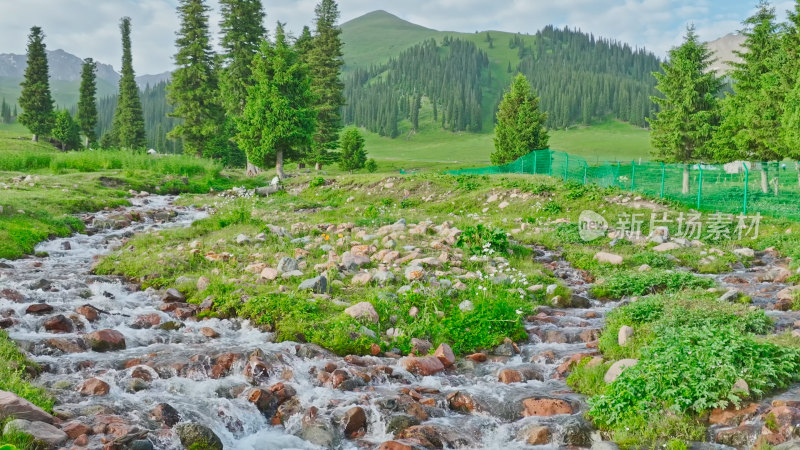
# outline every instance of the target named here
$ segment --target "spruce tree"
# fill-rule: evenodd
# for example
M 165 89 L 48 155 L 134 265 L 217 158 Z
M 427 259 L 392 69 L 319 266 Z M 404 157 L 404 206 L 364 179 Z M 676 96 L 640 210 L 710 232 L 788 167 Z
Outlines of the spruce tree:
M 53 103 L 49 83 L 49 71 L 43 32 L 40 27 L 33 26 L 28 37 L 27 56 L 27 65 L 24 76 L 24 80 L 21 84 L 22 90 L 18 102 L 23 111 L 18 120 L 31 131 L 33 141 L 38 142 L 39 135 L 49 135 L 52 129 L 54 120 L 53 111 Z
M 322 0 L 315 9 L 316 19 L 316 27 L 313 46 L 307 60 L 309 64 L 313 80 L 312 90 L 316 98 L 315 106 L 318 124 L 311 148 L 311 154 L 308 160 L 316 165 L 317 170 L 321 168 L 322 164 L 330 162 L 333 157 L 330 153 L 338 147 L 339 133 L 342 127 L 341 109 L 345 102 L 343 94 L 344 85 L 340 78 L 341 69 L 344 63 L 342 50 L 341 31 L 337 24 L 339 17 L 338 6 L 334 0 Z
M 80 145 L 80 127 L 73 119 L 71 114 L 66 110 L 62 110 L 55 113 L 55 117 L 54 126 L 52 130 L 53 138 L 60 142 L 60 146 L 61 150 L 72 150 L 77 149 Z
M 132 60 L 130 32 L 131 34 L 131 20 L 128 16 L 121 19 L 120 27 L 122 38 L 122 45 L 123 51 L 121 77 L 119 83 L 119 90 L 117 106 L 114 116 L 112 134 L 110 143 L 128 149 L 143 149 L 146 144 L 143 111 L 138 87 L 136 83 Z
M 11 108 L 3 97 L 2 102 L 0 109 L 0 122 L 7 124 L 11 123 Z
M 96 130 L 98 119 L 98 115 L 96 95 L 96 75 L 97 67 L 92 58 L 86 58 L 82 66 L 80 93 L 77 114 L 77 121 L 82 132 L 86 139 L 84 144 L 88 147 L 93 146 L 97 141 Z
M 684 164 L 683 181 L 683 194 L 689 193 L 689 163 L 697 161 L 708 155 L 707 150 L 713 136 L 713 132 L 719 121 L 719 113 L 718 94 L 724 83 L 718 78 L 713 70 L 709 70 L 712 54 L 704 44 L 700 42 L 693 26 L 689 26 L 682 45 L 670 50 L 668 61 L 662 64 L 662 71 L 653 74 L 657 80 L 657 88 L 663 96 L 653 96 L 652 100 L 661 108 L 651 123 L 651 141 L 655 150 L 654 155 L 659 161 Z
M 181 19 L 181 25 L 176 42 L 177 51 L 175 58 L 177 69 L 173 72 L 172 79 L 167 91 L 167 98 L 175 109 L 168 116 L 183 119 L 169 134 L 171 139 L 181 138 L 184 144 L 185 151 L 194 155 L 220 158 L 225 157 L 224 147 L 220 150 L 218 138 L 223 117 L 223 110 L 219 103 L 218 85 L 209 33 L 208 16 L 209 9 L 203 0 L 181 0 L 177 9 Z
M 762 1 L 757 12 L 745 21 L 745 40 L 742 51 L 734 52 L 743 60 L 733 64 L 734 69 L 731 73 L 734 94 L 727 96 L 723 102 L 722 121 L 714 137 L 715 157 L 721 161 L 731 161 L 739 159 L 763 162 L 761 166 L 761 187 L 763 193 L 769 193 L 767 166 L 764 162 L 781 158 L 786 152 L 784 145 L 785 141 L 776 130 L 780 129 L 783 112 L 783 96 L 777 58 L 779 51 L 778 26 L 775 21 L 775 11 L 766 2 Z
M 795 160 L 800 159 L 800 0 L 797 0 L 793 11 L 788 11 L 788 20 L 781 38 L 781 46 L 779 66 L 782 77 L 783 89 L 786 94 L 783 115 L 781 119 L 781 136 L 784 142 L 785 153 L 781 155 Z M 800 185 L 800 170 L 798 170 L 798 182 Z
M 248 88 L 253 84 L 251 67 L 254 57 L 258 53 L 261 42 L 267 38 L 267 32 L 262 23 L 265 16 L 261 0 L 220 0 L 222 20 L 220 24 L 222 52 L 220 56 L 221 66 L 219 85 L 222 104 L 226 112 L 225 135 L 231 142 L 230 153 L 240 153 L 241 151 L 236 145 L 235 136 L 237 132 L 236 119 L 240 117 L 246 104 Z M 254 175 L 259 172 L 259 168 L 247 159 L 247 175 Z
M 539 111 L 539 99 L 532 91 L 530 84 L 525 76 L 518 74 L 511 84 L 511 88 L 505 95 L 498 108 L 494 139 L 495 151 L 490 155 L 492 164 L 499 165 L 511 162 L 535 150 L 548 148 L 549 136 L 544 125 L 547 119 L 547 113 Z
M 283 168 L 284 161 L 301 158 L 301 151 L 309 146 L 316 128 L 316 112 L 314 108 L 314 96 L 311 90 L 311 80 L 307 67 L 300 59 L 295 49 L 288 43 L 282 24 L 278 23 L 274 47 L 266 41 L 262 42 L 260 50 L 253 60 L 253 85 L 248 88 L 248 97 L 242 114 L 237 120 L 238 135 L 237 142 L 246 153 L 248 160 L 261 167 L 274 162 L 277 174 L 281 178 L 286 177 Z
M 367 156 L 365 149 L 365 141 L 358 129 L 354 127 L 350 127 L 343 132 L 341 139 L 341 148 L 339 165 L 342 170 L 351 172 L 365 167 Z

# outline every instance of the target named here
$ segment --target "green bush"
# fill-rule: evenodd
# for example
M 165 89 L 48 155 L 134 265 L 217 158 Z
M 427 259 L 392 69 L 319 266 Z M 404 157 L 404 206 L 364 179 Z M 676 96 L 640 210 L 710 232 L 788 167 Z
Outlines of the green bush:
M 366 170 L 370 173 L 374 173 L 378 170 L 378 166 L 376 161 L 371 158 L 366 161 L 365 166 Z
M 468 226 L 463 230 L 456 243 L 457 246 L 466 249 L 473 255 L 490 255 L 496 253 L 505 254 L 508 252 L 509 244 L 507 235 L 504 230 L 497 228 L 489 228 L 481 224 L 474 226 Z
M 616 273 L 607 278 L 604 283 L 597 284 L 592 289 L 592 293 L 596 298 L 607 299 L 619 299 L 626 296 L 639 296 L 663 292 L 672 293 L 687 289 L 704 288 L 712 287 L 714 283 L 712 279 L 697 276 L 689 272 L 681 271 L 652 270 L 647 272 L 637 273 L 624 272 Z
M 309 183 L 309 187 L 315 187 L 324 186 L 326 181 L 323 177 L 314 177 Z
M 608 386 L 604 394 L 590 399 L 590 415 L 598 426 L 605 428 L 616 428 L 638 417 L 662 410 L 683 413 L 699 414 L 713 408 L 725 408 L 730 404 L 739 405 L 742 399 L 733 392 L 733 385 L 740 378 L 746 381 L 752 393 L 761 395 L 771 390 L 785 386 L 799 378 L 800 350 L 784 348 L 771 344 L 757 342 L 733 325 L 722 326 L 710 320 L 702 325 L 689 327 L 658 326 L 653 341 L 641 350 L 642 356 L 636 365 L 625 370 L 615 382 Z

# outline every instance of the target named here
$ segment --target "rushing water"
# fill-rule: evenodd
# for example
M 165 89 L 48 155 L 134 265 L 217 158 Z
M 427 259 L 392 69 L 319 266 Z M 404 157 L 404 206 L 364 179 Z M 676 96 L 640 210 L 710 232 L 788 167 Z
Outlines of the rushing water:
M 93 426 L 99 423 L 113 424 L 105 429 L 108 435 L 91 435 L 89 448 L 99 448 L 106 441 L 128 434 L 146 436 L 160 449 L 182 448 L 175 433 L 151 419 L 150 412 L 157 404 L 166 403 L 178 410 L 182 421 L 208 425 L 223 441 L 226 449 L 248 449 L 321 448 L 298 436 L 310 437 L 304 418 L 316 406 L 316 423 L 324 423 L 332 446 L 343 448 L 373 448 L 394 437 L 386 428 L 391 416 L 402 411 L 402 400 L 411 388 L 430 399 L 422 409 L 428 418 L 422 425 L 434 425 L 453 447 L 499 449 L 529 448 L 518 433 L 531 424 L 547 425 L 552 432 L 552 443 L 563 443 L 577 429 L 589 436 L 588 426 L 581 417 L 586 408 L 582 397 L 569 391 L 556 369 L 573 355 L 595 351 L 587 347 L 602 327 L 603 317 L 615 304 L 593 302 L 590 309 L 551 310 L 526 324 L 531 337 L 514 356 L 491 358 L 483 364 L 460 359 L 455 368 L 433 376 L 421 377 L 405 372 L 396 359 L 371 357 L 345 361 L 308 344 L 274 343 L 272 335 L 238 320 L 185 320 L 178 330 L 142 329 L 133 326 L 139 316 L 154 315 L 163 323 L 177 320 L 172 313 L 163 312 L 160 293 L 140 290 L 119 278 L 91 275 L 91 269 L 98 257 L 124 245 L 124 239 L 136 233 L 183 226 L 205 216 L 206 212 L 172 205 L 172 197 L 137 198 L 127 212 L 140 212 L 144 220 L 116 230 L 107 229 L 41 243 L 36 249 L 50 256 L 9 261 L 0 271 L 0 288 L 17 290 L 25 299 L 19 303 L 0 297 L 0 313 L 17 321 L 6 331 L 46 369 L 37 380 L 56 396 L 58 416 Z M 282 426 L 274 426 L 242 393 L 255 384 L 266 388 L 282 381 L 295 389 L 298 405 Z M 513 406 L 525 398 L 539 396 L 566 399 L 575 409 L 572 415 L 522 418 Z M 114 329 L 124 334 L 127 349 L 102 353 L 67 347 L 68 342 L 78 345 L 84 334 L 103 329 Z M 588 285 L 579 272 L 547 251 L 537 250 L 537 257 L 578 294 L 585 295 Z M 349 391 L 319 381 L 318 375 L 329 362 L 353 375 L 370 373 L 368 384 Z M 367 412 L 367 434 L 351 441 L 342 436 L 341 417 L 356 404 Z M 535 369 L 543 379 L 505 385 L 498 381 L 498 370 L 522 366 Z M 448 408 L 446 395 L 456 391 L 465 393 L 482 405 L 479 412 L 463 415 Z M 268 376 L 254 380 L 243 375 L 248 356 L 259 350 L 269 369 Z M 78 325 L 73 333 L 50 333 L 42 327 L 44 320 L 62 313 Z M 103 396 L 83 396 L 77 388 L 92 376 L 109 383 L 111 392 Z M 213 374 L 218 356 L 225 354 L 241 355 L 226 375 Z M 102 311 L 97 321 L 91 322 L 74 311 L 87 303 Z M 25 314 L 28 306 L 39 303 L 49 304 L 54 310 L 44 315 Z M 102 223 L 103 218 L 121 211 L 98 213 L 94 223 Z M 201 328 L 214 329 L 220 337 L 207 338 Z M 165 221 L 164 211 L 178 213 Z

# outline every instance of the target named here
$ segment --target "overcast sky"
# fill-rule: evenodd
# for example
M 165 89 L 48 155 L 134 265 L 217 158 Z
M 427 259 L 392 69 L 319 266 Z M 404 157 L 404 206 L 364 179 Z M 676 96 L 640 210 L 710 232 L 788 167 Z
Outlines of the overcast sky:
M 402 18 L 427 27 L 441 30 L 471 32 L 478 30 L 493 30 L 534 33 L 547 24 L 576 27 L 599 36 L 616 39 L 638 47 L 645 47 L 661 56 L 678 43 L 685 27 L 690 22 L 696 25 L 701 38 L 710 40 L 740 29 L 742 20 L 754 10 L 755 0 L 444 0 L 339 0 L 343 22 L 377 9 L 384 9 Z M 121 55 L 118 21 L 124 15 L 132 17 L 134 64 L 137 74 L 151 74 L 171 70 L 178 19 L 175 11 L 177 0 L 0 0 L 0 53 L 24 53 L 29 27 L 38 25 L 44 28 L 48 50 L 61 48 L 82 58 L 90 57 L 119 69 Z M 296 32 L 312 22 L 314 6 L 318 0 L 264 0 L 268 28 L 273 29 L 276 20 L 288 23 L 289 30 Z M 773 4 L 781 20 L 794 2 L 790 0 L 774 0 Z M 208 0 L 212 10 L 212 21 L 216 40 L 216 24 L 219 18 L 217 0 Z

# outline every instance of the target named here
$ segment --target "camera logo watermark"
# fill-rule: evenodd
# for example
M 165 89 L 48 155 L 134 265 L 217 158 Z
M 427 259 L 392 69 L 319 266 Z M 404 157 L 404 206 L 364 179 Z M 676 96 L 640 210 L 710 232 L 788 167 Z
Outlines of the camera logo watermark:
M 579 217 L 579 234 L 582 240 L 588 242 L 605 236 L 608 229 L 609 228 L 607 220 L 599 214 L 590 210 L 583 210 Z

